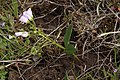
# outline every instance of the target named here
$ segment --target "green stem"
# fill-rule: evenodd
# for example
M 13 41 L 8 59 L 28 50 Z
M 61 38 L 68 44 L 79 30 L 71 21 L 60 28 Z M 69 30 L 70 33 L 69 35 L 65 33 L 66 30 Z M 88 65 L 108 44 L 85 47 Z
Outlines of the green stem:
M 47 35 L 42 32 L 42 34 L 40 31 L 39 35 L 51 42 L 53 43 L 51 44 L 54 44 L 59 47 L 63 49 L 65 49 L 63 46 L 57 43 L 53 40 L 47 36 Z
M 53 43 L 51 44 L 54 44 L 59 47 L 63 49 L 65 49 L 63 46 L 57 43 L 46 35 L 46 34 L 41 31 L 42 30 L 37 31 L 36 29 L 36 25 L 33 19 L 31 24 L 31 21 L 30 24 L 32 26 L 33 30 L 34 31 L 38 32 L 38 34 L 47 40 L 51 42 Z
M 31 26 L 34 32 L 35 30 L 36 32 L 36 25 L 33 19 L 31 24 L 31 22 L 28 23 L 31 25 Z

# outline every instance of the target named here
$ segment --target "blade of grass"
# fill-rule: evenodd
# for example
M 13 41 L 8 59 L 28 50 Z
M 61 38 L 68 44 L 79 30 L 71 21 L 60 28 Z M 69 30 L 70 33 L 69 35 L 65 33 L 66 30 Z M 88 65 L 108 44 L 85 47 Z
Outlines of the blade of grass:
M 70 80 L 67 72 L 66 73 L 64 79 L 65 80 Z
M 115 63 L 114 63 L 117 68 L 117 48 L 114 48 L 114 55 Z
M 18 4 L 17 0 L 12 0 L 13 12 L 14 10 L 13 14 L 14 12 L 15 17 L 18 17 Z

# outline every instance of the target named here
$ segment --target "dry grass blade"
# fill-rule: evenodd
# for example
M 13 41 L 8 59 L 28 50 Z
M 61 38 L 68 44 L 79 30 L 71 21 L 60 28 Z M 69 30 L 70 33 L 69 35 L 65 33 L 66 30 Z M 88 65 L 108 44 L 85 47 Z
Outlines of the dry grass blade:
M 97 36 L 97 37 L 101 37 L 109 34 L 115 34 L 120 33 L 120 31 L 115 31 L 117 32 L 111 32 L 103 33 Z

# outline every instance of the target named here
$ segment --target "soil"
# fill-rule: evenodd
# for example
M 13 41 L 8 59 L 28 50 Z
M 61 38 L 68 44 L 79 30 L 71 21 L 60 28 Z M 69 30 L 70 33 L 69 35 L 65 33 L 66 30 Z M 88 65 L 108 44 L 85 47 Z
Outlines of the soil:
M 66 18 L 66 14 L 72 16 L 73 32 L 72 36 L 71 41 L 72 44 L 77 45 L 76 50 L 77 48 L 76 54 L 79 59 L 79 60 L 74 57 L 75 56 L 70 55 L 66 55 L 64 51 L 54 46 L 50 47 L 45 47 L 43 50 L 42 57 L 38 57 L 37 55 L 31 57 L 32 63 L 28 63 L 17 62 L 9 68 L 9 74 L 8 80 L 64 80 L 66 74 L 67 72 L 70 79 L 71 80 L 75 80 L 75 77 L 84 75 L 86 70 L 89 70 L 94 69 L 101 64 L 103 59 L 107 56 L 111 49 L 111 47 L 109 46 L 100 45 L 104 39 L 99 39 L 98 40 L 97 35 L 101 33 L 101 31 L 111 31 L 115 28 L 111 27 L 115 20 L 108 17 L 103 19 L 101 20 L 103 21 L 93 22 L 103 15 L 97 17 L 96 12 L 95 12 L 97 4 L 90 1 L 86 2 L 82 0 L 35 0 L 36 3 L 32 5 L 32 9 L 33 13 L 35 17 L 35 21 L 38 28 L 42 28 L 42 29 L 46 34 L 50 34 L 52 31 L 58 27 L 60 27 L 59 29 L 49 36 L 52 38 L 57 42 L 62 45 L 64 46 L 63 43 L 63 39 L 66 27 L 69 22 L 68 18 Z M 27 3 L 22 7 L 27 8 L 31 6 L 29 3 L 31 2 Z M 104 41 L 113 41 L 112 36 L 111 36 Z M 108 57 L 105 62 L 107 62 L 105 64 L 109 63 Z M 57 38 L 58 34 L 61 36 Z M 110 54 L 112 55 L 112 51 Z M 93 74 L 95 73 L 94 71 Z

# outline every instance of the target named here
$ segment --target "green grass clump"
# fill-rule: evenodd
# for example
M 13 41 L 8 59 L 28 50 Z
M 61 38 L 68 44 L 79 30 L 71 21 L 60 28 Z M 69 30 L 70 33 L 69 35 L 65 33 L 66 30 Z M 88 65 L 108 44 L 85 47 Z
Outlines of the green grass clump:
M 22 11 L 19 11 L 18 7 L 19 5 L 17 0 L 13 0 L 9 2 L 13 2 L 8 6 L 9 0 L 7 4 L 6 0 L 3 6 L 0 6 L 2 8 L 2 12 L 0 14 L 0 58 L 3 62 L 7 60 L 9 64 L 9 61 L 12 62 L 12 60 L 16 60 L 21 59 L 27 55 L 38 55 L 42 53 L 42 49 L 46 46 L 56 45 L 56 46 L 61 48 L 63 49 L 65 48 L 61 46 L 61 45 L 57 43 L 40 29 L 41 28 L 37 28 L 35 23 L 33 19 L 27 23 L 25 24 L 23 24 L 19 21 L 20 17 L 19 15 L 23 13 L 19 13 Z M 26 31 L 30 34 L 26 37 L 18 36 L 19 37 L 15 36 L 16 31 L 17 32 L 24 32 L 22 31 Z M 5 76 L 7 72 L 5 71 L 1 72 L 0 73 L 1 80 L 4 80 L 5 78 Z M 8 67 L 7 64 L 1 64 L 1 66 L 6 66 L 6 69 Z M 4 69 L 5 67 L 4 67 L 0 68 L 0 69 Z
M 1 70 L 0 73 L 0 80 L 6 80 L 8 78 L 6 76 L 8 72 L 4 70 Z

